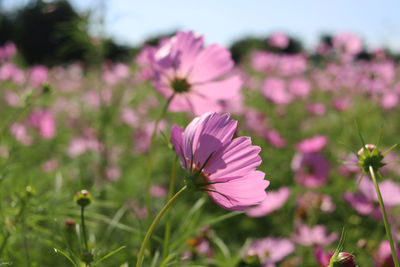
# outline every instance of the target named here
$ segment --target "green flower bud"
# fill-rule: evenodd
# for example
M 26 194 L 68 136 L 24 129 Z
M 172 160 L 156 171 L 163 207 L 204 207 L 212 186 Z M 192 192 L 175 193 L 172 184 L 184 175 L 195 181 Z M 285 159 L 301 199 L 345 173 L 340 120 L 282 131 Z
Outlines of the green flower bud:
M 88 205 L 92 202 L 92 198 L 90 192 L 86 190 L 81 190 L 75 194 L 74 200 L 79 206 L 84 207 Z
M 381 167 L 385 166 L 385 163 L 383 163 L 384 156 L 382 153 L 375 145 L 371 144 L 366 144 L 365 147 L 361 148 L 358 152 L 357 154 L 359 161 L 357 165 L 361 167 L 362 168 L 364 172 L 368 173 L 369 171 L 369 167 L 371 166 L 376 173 Z

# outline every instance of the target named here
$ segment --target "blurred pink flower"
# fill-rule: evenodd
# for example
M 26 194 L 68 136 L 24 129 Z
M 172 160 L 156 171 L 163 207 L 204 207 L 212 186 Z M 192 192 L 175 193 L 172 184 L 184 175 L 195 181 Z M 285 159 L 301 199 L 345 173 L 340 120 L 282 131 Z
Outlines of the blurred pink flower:
M 360 38 L 352 33 L 344 32 L 334 36 L 334 37 L 332 41 L 333 43 L 333 47 L 343 54 L 352 56 L 357 54 L 361 52 L 363 48 L 363 46 Z
M 121 175 L 121 171 L 119 167 L 117 166 L 108 166 L 106 170 L 106 178 L 110 181 L 118 181 Z
M 380 103 L 383 109 L 388 110 L 393 108 L 397 106 L 399 100 L 399 96 L 398 95 L 394 93 L 389 92 L 387 93 L 386 93 L 382 96 L 381 103 Z
M 293 233 L 291 239 L 295 242 L 304 246 L 311 246 L 315 245 L 326 246 L 331 244 L 338 239 L 339 235 L 337 232 L 333 232 L 329 235 L 325 226 L 321 225 L 315 225 L 314 227 L 310 227 L 306 225 L 298 225 L 296 232 Z
M 280 209 L 286 202 L 290 195 L 290 189 L 287 187 L 282 187 L 277 191 L 268 191 L 267 194 L 266 198 L 258 205 L 247 210 L 246 214 L 250 217 L 258 217 L 265 216 L 271 213 L 276 210 Z
M 40 85 L 47 80 L 49 70 L 48 69 L 48 68 L 42 65 L 36 65 L 31 69 L 29 77 L 29 85 L 32 87 L 36 87 Z
M 276 47 L 281 49 L 285 49 L 289 44 L 290 41 L 286 34 L 278 32 L 279 33 L 275 33 L 268 38 L 268 42 L 270 46 Z
M 123 63 L 118 63 L 114 64 L 107 64 L 103 65 L 105 66 L 102 74 L 102 78 L 106 83 L 110 85 L 114 85 L 125 79 L 129 76 L 130 72 L 129 66 Z
M 4 98 L 8 105 L 13 107 L 17 107 L 21 106 L 19 95 L 12 91 L 6 91 L 4 95 Z
M 379 219 L 381 218 L 381 213 L 378 201 L 373 183 L 368 177 L 364 177 L 361 182 L 359 186 L 359 192 L 355 193 L 345 192 L 344 194 L 344 198 L 356 211 L 362 215 L 368 215 L 374 218 Z M 400 186 L 396 183 L 388 179 L 378 184 L 379 186 L 385 206 L 385 208 L 389 210 L 391 207 L 400 205 Z
M 18 123 L 12 123 L 10 127 L 10 132 L 14 135 L 15 139 L 25 146 L 29 146 L 32 145 L 33 141 L 33 140 L 32 136 L 28 135 L 27 128 L 24 124 Z
M 326 108 L 325 104 L 321 103 L 312 102 L 307 105 L 307 112 L 313 115 L 321 116 L 325 114 L 326 112 Z
M 191 111 L 197 116 L 209 111 L 221 111 L 222 107 L 217 102 L 221 100 L 229 100 L 237 95 L 242 85 L 242 81 L 239 75 L 233 75 L 226 77 L 229 71 L 233 69 L 234 64 L 229 50 L 218 45 L 210 45 L 203 49 L 203 36 L 196 36 L 191 32 L 184 32 L 180 31 L 157 49 L 152 65 L 153 69 L 154 86 L 164 97 L 169 98 L 175 94 L 169 106 L 170 111 Z
M 395 267 L 395 264 L 394 264 L 389 241 L 385 240 L 386 241 L 382 241 L 376 254 L 374 259 L 376 267 Z M 397 255 L 400 255 L 400 250 L 396 246 Z M 399 263 L 400 262 L 400 258 L 398 258 Z
M 8 60 L 14 58 L 17 53 L 17 49 L 14 43 L 10 41 L 8 41 L 1 47 L 0 48 L 0 61 L 3 60 Z
M 334 252 L 335 251 L 330 251 L 332 252 L 328 253 L 320 246 L 316 246 L 314 250 L 314 257 L 319 265 L 319 266 L 323 267 L 327 267 L 328 266 L 330 262 L 330 258 L 333 256 Z
M 266 78 L 263 84 L 262 83 L 261 91 L 265 98 L 276 104 L 284 105 L 289 104 L 292 100 L 292 96 L 288 91 L 286 87 L 285 81 L 279 78 L 269 77 L 271 78 Z
M 332 103 L 334 108 L 338 111 L 340 112 L 346 110 L 350 108 L 352 104 L 352 101 L 350 97 L 340 97 L 342 98 L 337 98 L 333 99 Z
M 311 87 L 309 82 L 306 79 L 298 77 L 292 79 L 289 84 L 289 92 L 295 97 L 303 99 L 307 98 L 311 91 Z
M 305 139 L 300 142 L 296 143 L 295 147 L 298 152 L 305 153 L 313 153 L 320 152 L 328 143 L 328 137 L 324 135 L 317 135 L 313 137 Z
M 247 258 L 257 257 L 260 262 L 262 267 L 275 267 L 277 263 L 281 261 L 295 250 L 295 245 L 288 239 L 282 238 L 278 238 L 269 237 L 253 241 L 250 245 L 246 250 L 244 257 Z
M 131 127 L 135 127 L 138 126 L 139 122 L 139 115 L 138 115 L 131 109 L 126 107 L 122 109 L 121 118 L 123 122 Z
M 282 148 L 286 146 L 286 141 L 277 130 L 269 129 L 267 129 L 263 134 L 266 140 L 273 146 L 277 148 Z
M 133 133 L 132 137 L 134 141 L 134 152 L 137 153 L 147 153 L 150 147 L 151 138 L 155 125 L 155 121 L 150 121 L 152 122 L 147 122 L 143 125 L 142 126 L 137 128 Z M 158 132 L 164 131 L 167 127 L 167 123 L 165 120 L 161 120 L 159 123 L 157 131 Z
M 152 184 L 150 188 L 150 192 L 151 196 L 158 198 L 161 198 L 167 196 L 168 193 L 166 188 L 163 186 L 155 184 Z
M 309 153 L 303 154 L 298 152 L 292 159 L 291 167 L 295 172 L 295 181 L 303 186 L 311 188 L 315 188 L 323 185 L 327 183 L 330 166 L 327 160 L 321 154 L 317 153 Z
M 307 211 L 315 212 L 316 209 L 318 212 L 329 213 L 334 211 L 336 207 L 332 199 L 329 195 L 313 192 L 310 191 L 298 196 L 296 202 L 297 200 L 297 205 L 299 210 L 303 212 L 309 212 Z
M 154 55 L 156 48 L 151 46 L 145 46 L 136 57 L 135 61 L 139 66 L 141 69 L 139 73 L 138 72 L 138 77 L 140 81 L 146 81 L 150 79 L 152 75 L 151 59 Z
M 41 165 L 43 171 L 47 173 L 50 172 L 51 172 L 57 169 L 59 165 L 59 164 L 58 160 L 53 158 L 54 159 L 50 159 L 45 162 Z
M 103 151 L 104 147 L 102 143 L 101 143 L 93 136 L 88 135 L 84 137 L 76 137 L 70 141 L 68 149 L 68 155 L 73 158 L 74 158 L 83 154 L 87 152 L 92 151 L 97 153 Z
M 229 115 L 220 115 L 216 113 L 207 113 L 202 116 L 195 118 L 183 131 L 183 127 L 178 127 L 174 125 L 171 130 L 171 140 L 178 155 L 184 169 L 188 172 L 186 180 L 189 186 L 208 193 L 219 206 L 229 210 L 244 210 L 250 206 L 259 204 L 266 196 L 265 188 L 269 185 L 269 181 L 264 180 L 265 173 L 255 170 L 261 163 L 261 159 L 259 155 L 260 147 L 252 146 L 250 137 L 239 137 L 232 140 L 237 128 L 237 121 L 230 120 Z
M 31 112 L 29 116 L 29 121 L 31 125 L 38 129 L 40 136 L 44 139 L 50 139 L 54 137 L 56 133 L 56 124 L 55 120 L 53 116 L 48 110 L 42 109 L 36 109 Z
M 261 51 L 253 51 L 251 55 L 251 65 L 254 70 L 265 73 L 268 73 L 275 69 L 277 65 L 279 62 L 279 56 L 275 54 L 267 52 Z

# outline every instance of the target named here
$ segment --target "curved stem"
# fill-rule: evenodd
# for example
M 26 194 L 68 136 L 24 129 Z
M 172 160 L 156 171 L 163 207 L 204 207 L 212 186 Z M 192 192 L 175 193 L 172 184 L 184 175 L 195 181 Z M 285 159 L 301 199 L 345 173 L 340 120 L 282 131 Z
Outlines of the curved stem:
M 384 223 L 385 228 L 387 237 L 390 244 L 393 261 L 395 265 L 395 267 L 399 267 L 400 265 L 399 264 L 397 252 L 394 244 L 391 232 L 390 225 L 389 225 L 387 216 L 380 190 L 378 184 L 376 180 L 375 173 L 372 167 L 373 166 L 369 166 L 369 170 L 374 184 L 378 199 L 383 217 Z
M 186 184 L 185 186 L 180 189 L 166 204 L 158 214 L 153 221 L 146 234 L 141 246 L 138 256 L 137 260 L 136 267 L 140 267 L 142 264 L 143 256 L 145 248 L 157 223 L 162 217 L 172 204 L 187 188 Z
M 162 257 L 163 261 L 167 256 L 169 251 L 169 240 L 170 236 L 171 226 L 170 209 L 169 211 L 168 209 L 166 221 L 167 219 L 164 237 L 163 252 Z M 176 173 L 177 161 L 178 157 L 176 156 L 175 156 L 172 167 L 170 184 L 169 187 L 168 200 L 169 198 L 170 200 L 173 195 L 174 190 Z
M 154 128 L 151 136 L 148 159 L 147 165 L 146 180 L 146 200 L 147 218 L 148 222 L 151 217 L 151 196 L 150 192 L 151 180 L 152 173 L 153 157 L 153 149 L 159 123 L 164 116 L 168 109 L 170 103 L 175 95 L 174 93 L 167 101 L 159 117 L 155 122 Z

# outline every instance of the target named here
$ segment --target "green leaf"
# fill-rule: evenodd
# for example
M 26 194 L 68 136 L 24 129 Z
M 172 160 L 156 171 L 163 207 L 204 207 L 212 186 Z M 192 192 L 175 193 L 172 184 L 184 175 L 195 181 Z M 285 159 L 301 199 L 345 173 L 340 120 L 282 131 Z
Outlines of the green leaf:
M 126 246 L 122 246 L 118 248 L 105 255 L 105 256 L 101 258 L 94 263 L 94 265 L 96 265 L 112 256 L 125 248 L 126 248 Z

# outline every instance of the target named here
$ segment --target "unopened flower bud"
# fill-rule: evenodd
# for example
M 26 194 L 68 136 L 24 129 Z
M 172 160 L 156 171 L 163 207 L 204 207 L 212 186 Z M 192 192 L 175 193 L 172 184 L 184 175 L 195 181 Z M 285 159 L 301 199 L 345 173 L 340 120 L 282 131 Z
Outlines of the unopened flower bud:
M 361 167 L 362 168 L 364 172 L 369 173 L 369 169 L 370 165 L 372 167 L 374 171 L 378 171 L 381 167 L 385 166 L 385 163 L 383 163 L 384 156 L 381 152 L 375 145 L 371 144 L 366 144 L 365 147 L 361 148 L 358 152 L 357 154 L 359 161 L 357 165 Z
M 81 190 L 75 194 L 74 201 L 80 206 L 84 207 L 88 205 L 92 202 L 92 198 L 90 192 L 86 190 Z
M 340 252 L 336 257 L 336 259 L 334 259 L 335 255 L 331 258 L 331 265 L 328 266 L 339 267 L 357 267 L 357 266 L 354 260 L 354 255 L 351 254 L 346 252 Z

